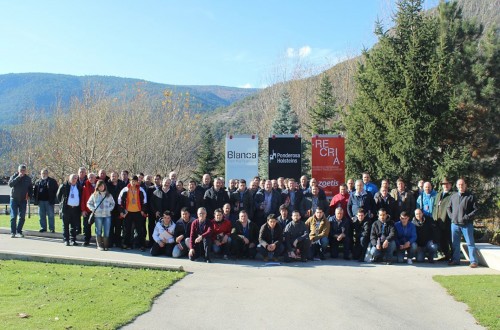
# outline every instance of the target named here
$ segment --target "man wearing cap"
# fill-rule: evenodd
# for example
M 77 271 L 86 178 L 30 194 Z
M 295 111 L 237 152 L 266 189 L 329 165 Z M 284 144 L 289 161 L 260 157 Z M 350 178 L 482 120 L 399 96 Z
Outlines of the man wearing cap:
M 441 184 L 442 190 L 437 194 L 435 198 L 432 216 L 434 220 L 437 227 L 438 246 L 440 250 L 444 255 L 446 260 L 450 260 L 450 252 L 451 230 L 450 232 L 451 223 L 450 219 L 447 213 L 447 209 L 449 205 L 453 193 L 451 190 L 452 185 L 446 177 L 441 180 Z
M 478 209 L 478 208 L 475 196 L 465 189 L 468 187 L 463 179 L 458 179 L 456 185 L 459 192 L 451 196 L 449 205 L 447 209 L 447 213 L 451 220 L 452 250 L 452 258 L 449 263 L 449 265 L 460 265 L 460 240 L 462 235 L 463 235 L 468 247 L 470 267 L 475 269 L 478 265 L 476 255 L 476 246 L 475 248 L 473 221 Z
M 18 166 L 18 170 L 9 180 L 8 185 L 12 188 L 10 196 L 11 224 L 11 238 L 15 237 L 19 238 L 24 237 L 22 230 L 24 225 L 28 198 L 32 195 L 32 182 L 31 177 L 26 174 L 27 170 L 26 165 L 22 164 Z M 19 216 L 19 221 L 16 225 L 18 214 Z

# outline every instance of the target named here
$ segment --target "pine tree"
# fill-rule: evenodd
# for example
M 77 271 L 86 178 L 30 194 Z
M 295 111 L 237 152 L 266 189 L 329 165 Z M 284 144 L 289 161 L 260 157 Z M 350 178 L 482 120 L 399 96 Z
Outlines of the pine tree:
M 478 53 L 478 44 L 481 28 L 463 20 L 460 10 L 455 3 L 442 2 L 438 8 L 438 16 L 425 15 L 422 10 L 422 0 L 399 0 L 394 27 L 389 31 L 384 31 L 381 24 L 377 23 L 375 32 L 379 39 L 379 43 L 369 51 L 362 52 L 365 60 L 360 66 L 357 76 L 357 97 L 346 118 L 347 138 L 347 159 L 348 171 L 352 174 L 358 174 L 364 170 L 370 171 L 375 178 L 387 177 L 394 179 L 401 176 L 409 182 L 422 178 L 431 179 L 444 172 L 437 169 L 445 163 L 455 168 L 464 162 L 463 152 L 467 153 L 466 161 L 471 162 L 473 140 L 469 139 L 481 124 L 473 118 L 483 111 L 489 113 L 493 110 L 491 100 L 483 101 L 478 86 L 478 70 L 486 62 Z M 461 170 L 463 176 L 471 172 L 469 168 Z
M 290 102 L 290 96 L 288 91 L 284 90 L 280 99 L 275 119 L 272 124 L 271 129 L 271 134 L 281 135 L 284 134 L 299 134 L 300 130 L 300 125 L 297 114 L 292 110 Z M 259 175 L 267 177 L 268 171 L 268 160 L 267 141 L 261 156 Z M 302 172 L 306 173 L 310 171 L 310 163 L 309 158 L 305 157 L 305 153 L 307 146 L 307 141 L 303 138 L 301 139 L 302 155 L 301 164 Z
M 310 123 L 307 127 L 311 135 L 320 134 L 339 134 L 343 129 L 339 109 L 336 105 L 336 100 L 332 93 L 333 87 L 328 75 L 324 73 L 321 79 L 320 85 L 317 92 L 314 106 L 309 108 L 309 113 Z
M 288 92 L 284 90 L 281 96 L 277 110 L 277 114 L 272 124 L 271 129 L 271 133 L 276 135 L 285 134 L 295 134 L 299 132 L 300 127 L 298 119 L 297 114 L 292 110 L 290 102 L 290 96 Z
M 196 169 L 193 173 L 193 176 L 200 182 L 203 175 L 205 174 L 209 174 L 213 177 L 216 173 L 217 167 L 219 163 L 220 156 L 216 149 L 216 142 L 213 134 L 209 127 L 204 127 L 200 136 L 201 141 L 201 145 L 197 154 L 197 165 Z

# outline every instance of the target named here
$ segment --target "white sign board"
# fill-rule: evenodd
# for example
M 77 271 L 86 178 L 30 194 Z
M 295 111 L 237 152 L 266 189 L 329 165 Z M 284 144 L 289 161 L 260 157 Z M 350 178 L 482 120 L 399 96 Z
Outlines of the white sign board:
M 225 164 L 225 180 L 227 186 L 230 179 L 245 179 L 248 187 L 253 177 L 258 175 L 258 139 L 257 135 L 226 135 Z

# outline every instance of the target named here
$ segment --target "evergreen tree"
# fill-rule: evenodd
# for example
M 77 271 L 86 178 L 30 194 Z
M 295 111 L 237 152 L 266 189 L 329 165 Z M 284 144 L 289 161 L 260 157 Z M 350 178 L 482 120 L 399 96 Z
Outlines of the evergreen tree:
M 278 107 L 276 116 L 272 124 L 271 129 L 271 133 L 276 135 L 287 134 L 295 134 L 299 132 L 300 127 L 298 118 L 296 113 L 292 110 L 290 102 L 290 96 L 288 92 L 284 90 L 281 96 Z
M 292 110 L 290 102 L 290 94 L 284 89 L 280 99 L 275 119 L 272 124 L 271 129 L 271 134 L 281 135 L 284 134 L 299 134 L 300 130 L 300 126 L 297 114 Z M 262 149 L 259 173 L 262 177 L 268 177 L 268 151 L 267 140 Z M 309 158 L 305 156 L 307 148 L 307 141 L 303 138 L 301 139 L 302 159 L 301 164 L 302 172 L 306 173 L 310 171 L 310 163 Z
M 311 135 L 320 134 L 339 134 L 343 129 L 340 114 L 340 110 L 336 105 L 336 100 L 332 92 L 333 86 L 327 74 L 325 72 L 322 76 L 319 88 L 317 92 L 316 98 L 314 106 L 309 108 L 309 113 L 310 123 L 307 127 Z
M 478 45 L 481 28 L 462 19 L 461 12 L 456 3 L 441 2 L 438 8 L 438 17 L 423 14 L 421 0 L 399 0 L 394 29 L 384 32 L 381 24 L 377 23 L 375 32 L 379 39 L 379 43 L 369 51 L 362 52 L 365 60 L 360 66 L 357 76 L 357 98 L 346 116 L 347 144 L 346 148 L 348 171 L 357 175 L 364 170 L 370 171 L 375 178 L 387 177 L 394 179 L 401 176 L 409 182 L 422 178 L 431 179 L 451 169 L 444 169 L 443 165 L 452 167 L 459 171 L 453 175 L 470 175 L 472 168 L 463 168 L 464 163 L 471 163 L 475 141 L 483 135 L 478 131 L 484 129 L 491 133 L 494 128 L 491 123 L 481 123 L 480 118 L 490 118 L 497 111 L 493 103 L 495 72 L 491 66 L 494 61 L 490 61 L 490 69 L 486 69 L 487 64 L 486 53 L 480 57 Z M 484 148 L 493 152 L 491 143 Z
M 203 175 L 206 174 L 210 174 L 212 177 L 217 174 L 216 171 L 219 164 L 220 156 L 216 149 L 216 142 L 214 138 L 213 134 L 209 127 L 204 127 L 200 135 L 201 143 L 199 150 L 197 153 L 197 165 L 196 169 L 193 173 L 193 175 L 199 183 Z

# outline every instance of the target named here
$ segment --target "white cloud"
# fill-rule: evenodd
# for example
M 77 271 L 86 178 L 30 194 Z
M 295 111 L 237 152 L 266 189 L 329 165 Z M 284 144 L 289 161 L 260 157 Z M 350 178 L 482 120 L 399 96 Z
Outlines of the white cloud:
M 306 45 L 306 46 L 301 47 L 298 51 L 298 56 L 302 58 L 306 57 L 310 55 L 312 51 L 311 47 Z
M 295 57 L 295 52 L 294 48 L 287 48 L 286 51 L 286 55 L 288 58 L 292 58 Z
M 238 87 L 242 88 L 252 88 L 252 85 L 249 83 L 247 83 L 241 86 Z

